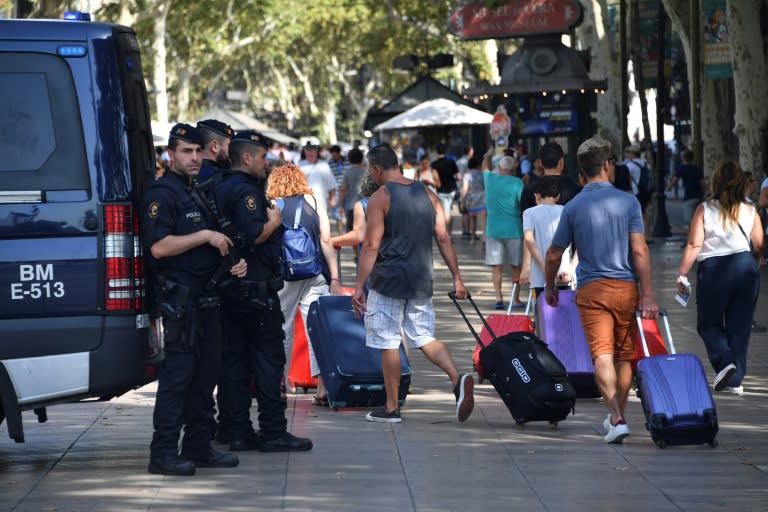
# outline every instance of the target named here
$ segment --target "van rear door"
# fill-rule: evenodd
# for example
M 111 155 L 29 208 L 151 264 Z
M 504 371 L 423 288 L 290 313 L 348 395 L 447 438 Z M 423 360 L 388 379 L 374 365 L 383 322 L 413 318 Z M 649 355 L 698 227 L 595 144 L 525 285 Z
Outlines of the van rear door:
M 18 43 L 15 51 L 0 51 L 0 150 L 4 156 L 0 161 L 0 282 L 5 283 L 5 292 L 0 295 L 0 318 L 40 317 L 93 314 L 99 309 L 97 249 L 98 208 L 92 188 L 78 100 L 71 64 L 87 67 L 87 58 L 66 60 L 54 52 L 65 45 L 53 45 L 51 53 L 41 52 L 39 42 L 35 52 L 25 51 Z M 79 350 L 98 341 L 98 336 L 89 336 L 76 343 Z M 72 351 L 63 345 L 62 352 Z

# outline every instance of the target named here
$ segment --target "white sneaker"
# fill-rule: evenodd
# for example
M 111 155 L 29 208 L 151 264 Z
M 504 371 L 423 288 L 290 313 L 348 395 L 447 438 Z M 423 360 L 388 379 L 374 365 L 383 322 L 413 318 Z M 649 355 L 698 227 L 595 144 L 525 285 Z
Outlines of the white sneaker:
M 735 364 L 731 363 L 721 370 L 717 374 L 713 382 L 713 387 L 715 391 L 720 391 L 724 389 L 727 385 L 728 379 L 736 372 L 736 368 Z
M 603 423 L 603 427 L 607 435 L 611 428 L 611 414 L 609 413 Z
M 621 423 L 616 425 L 612 425 L 608 432 L 604 438 L 605 443 L 610 444 L 622 444 L 624 439 L 630 435 L 630 431 L 626 423 Z
M 742 396 L 744 392 L 744 388 L 740 385 L 735 387 L 727 386 L 722 390 L 725 392 L 730 393 L 738 396 Z

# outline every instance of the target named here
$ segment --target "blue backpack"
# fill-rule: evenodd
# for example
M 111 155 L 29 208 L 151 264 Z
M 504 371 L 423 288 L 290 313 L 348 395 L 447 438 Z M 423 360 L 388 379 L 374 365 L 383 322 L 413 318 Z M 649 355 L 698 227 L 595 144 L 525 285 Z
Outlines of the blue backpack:
M 285 281 L 297 281 L 320 275 L 323 269 L 318 245 L 309 231 L 303 226 L 299 222 L 304 201 L 300 196 L 296 208 L 293 224 L 289 225 L 283 222 L 285 230 L 283 236 L 283 276 Z

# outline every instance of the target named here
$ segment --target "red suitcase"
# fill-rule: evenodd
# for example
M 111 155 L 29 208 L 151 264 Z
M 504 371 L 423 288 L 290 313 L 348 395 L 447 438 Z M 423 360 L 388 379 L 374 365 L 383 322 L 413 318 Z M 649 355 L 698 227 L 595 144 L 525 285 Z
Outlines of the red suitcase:
M 297 309 L 294 325 L 294 336 L 292 348 L 291 361 L 288 376 L 288 384 L 291 389 L 304 388 L 305 392 L 311 389 L 316 389 L 318 382 L 317 378 L 311 376 L 308 343 L 304 324 L 300 310 Z
M 650 319 L 642 319 L 642 326 L 648 348 L 651 356 L 660 355 L 666 355 L 668 352 L 657 321 Z M 636 372 L 637 363 L 644 357 L 645 357 L 639 331 L 635 333 L 634 357 L 631 363 L 633 372 Z
M 312 377 L 310 367 L 308 342 L 305 328 L 300 309 L 297 309 L 294 325 L 294 338 L 292 347 L 291 362 L 288 375 L 288 384 L 291 389 L 304 388 L 305 392 L 310 389 L 316 389 L 318 384 L 318 377 Z M 348 287 L 341 287 L 341 294 L 350 296 L 354 294 L 355 289 Z M 341 276 L 341 269 L 340 250 L 336 250 L 338 275 Z
M 492 314 L 487 316 L 485 324 L 489 325 L 497 338 L 511 332 L 523 332 L 534 333 L 534 325 L 532 319 L 528 316 L 532 303 L 532 289 L 529 296 L 525 314 L 511 314 L 512 298 L 510 299 L 510 304 L 506 314 Z M 472 355 L 473 367 L 477 373 L 479 382 L 483 381 L 487 378 L 480 361 L 480 352 L 483 347 L 488 345 L 494 341 L 494 337 L 490 334 L 484 324 L 480 334 L 480 340 L 484 346 L 476 345 Z M 516 281 L 513 285 L 512 296 L 513 298 L 515 294 L 515 288 L 520 285 Z

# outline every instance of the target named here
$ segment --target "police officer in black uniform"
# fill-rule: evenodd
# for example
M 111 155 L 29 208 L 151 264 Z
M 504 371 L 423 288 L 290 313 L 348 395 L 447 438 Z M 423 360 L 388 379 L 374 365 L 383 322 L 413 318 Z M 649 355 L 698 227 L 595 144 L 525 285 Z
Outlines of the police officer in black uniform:
M 220 303 L 213 278 L 222 267 L 222 258 L 228 255 L 232 241 L 222 233 L 213 230 L 190 193 L 190 180 L 199 170 L 202 139 L 198 130 L 190 125 L 178 124 L 172 128 L 169 138 L 170 171 L 153 183 L 146 195 L 143 210 L 144 237 L 154 280 L 153 303 L 158 305 L 163 319 L 165 358 L 159 367 L 158 384 L 153 420 L 154 430 L 148 469 L 150 473 L 187 476 L 195 473 L 195 467 L 232 467 L 238 465 L 238 458 L 232 454 L 215 451 L 210 445 L 213 410 L 211 396 L 219 375 L 222 350 Z M 226 267 L 226 274 L 243 277 L 247 271 L 247 264 L 241 260 Z M 182 425 L 185 429 L 180 457 L 178 451 L 178 443 Z
M 224 171 L 230 169 L 229 145 L 236 132 L 230 125 L 215 119 L 206 119 L 198 122 L 196 126 L 200 133 L 203 141 L 202 161 L 199 172 L 193 180 L 193 188 L 202 204 L 200 206 L 206 216 L 216 224 L 218 230 L 231 237 L 232 233 L 228 229 L 223 229 L 223 223 L 214 201 L 214 189 L 225 177 Z M 229 443 L 229 438 L 226 430 L 227 420 L 219 407 L 218 423 L 214 420 L 212 427 L 218 440 Z M 218 394 L 222 386 L 218 385 Z M 215 404 L 212 396 L 211 403 Z
M 231 140 L 234 136 L 235 132 L 233 128 L 225 123 L 215 119 L 207 119 L 198 122 L 197 127 L 201 134 L 203 141 L 203 158 L 200 170 L 196 178 L 197 182 L 204 186 L 209 179 L 216 176 L 218 171 L 228 169 L 232 166 L 229 155 L 229 147 Z
M 252 131 L 241 131 L 231 140 L 230 153 L 233 169 L 216 189 L 215 198 L 221 212 L 242 235 L 241 253 L 248 265 L 247 276 L 239 282 L 234 294 L 225 294 L 226 303 L 223 310 L 225 339 L 223 368 L 220 382 L 219 411 L 230 423 L 226 426 L 232 451 L 255 450 L 266 452 L 311 450 L 313 444 L 309 439 L 296 437 L 287 432 L 286 403 L 280 392 L 280 384 L 286 362 L 283 344 L 283 318 L 277 293 L 283 286 L 280 264 L 282 252 L 282 216 L 279 209 L 271 205 L 266 196 L 267 139 L 260 133 Z M 254 432 L 249 413 L 250 400 L 248 384 L 251 373 L 255 376 L 259 431 Z

